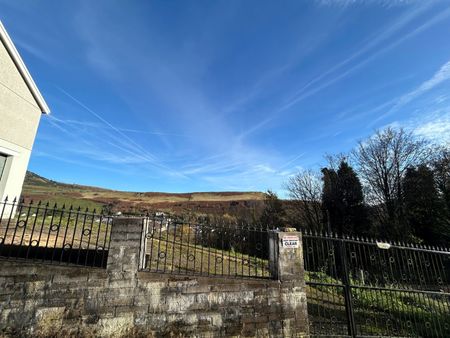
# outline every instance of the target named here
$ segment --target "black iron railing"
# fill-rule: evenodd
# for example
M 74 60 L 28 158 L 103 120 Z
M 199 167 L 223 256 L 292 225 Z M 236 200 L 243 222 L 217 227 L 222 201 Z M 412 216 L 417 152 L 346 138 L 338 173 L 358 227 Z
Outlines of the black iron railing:
M 151 216 L 146 218 L 144 234 L 145 238 L 144 242 L 145 262 L 143 266 L 144 270 L 161 273 L 184 274 L 210 276 L 220 276 L 264 278 L 270 277 L 268 262 L 269 254 L 268 241 L 268 229 L 260 227 L 240 226 L 220 221 L 209 222 L 205 221 L 185 221 L 181 219 L 175 219 L 168 217 Z
M 411 336 L 450 337 L 450 254 L 449 249 L 399 243 L 395 243 L 357 238 L 342 238 L 325 234 L 315 234 L 305 232 L 303 236 L 304 259 L 308 301 L 308 310 L 311 328 L 310 333 L 316 336 L 326 336 L 333 335 L 359 337 L 382 336 L 400 337 Z
M 0 259 L 10 258 L 19 259 L 27 259 L 58 264 L 72 264 L 97 267 L 106 267 L 106 263 L 110 240 L 110 233 L 112 218 L 86 209 L 54 205 L 47 203 L 37 203 L 14 200 L 10 202 L 6 200 L 0 204 Z

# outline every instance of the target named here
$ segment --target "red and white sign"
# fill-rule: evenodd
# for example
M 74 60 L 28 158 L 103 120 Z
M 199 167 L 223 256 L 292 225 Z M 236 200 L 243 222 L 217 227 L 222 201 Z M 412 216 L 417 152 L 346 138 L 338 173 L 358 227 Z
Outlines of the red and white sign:
M 298 248 L 299 246 L 299 236 L 289 235 L 282 238 L 282 246 L 285 248 Z

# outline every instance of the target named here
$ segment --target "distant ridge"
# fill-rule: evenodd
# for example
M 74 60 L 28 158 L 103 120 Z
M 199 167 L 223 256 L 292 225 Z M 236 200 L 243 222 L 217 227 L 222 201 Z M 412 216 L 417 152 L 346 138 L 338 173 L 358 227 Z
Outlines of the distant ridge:
M 180 193 L 154 192 L 136 192 L 118 191 L 104 188 L 74 184 L 63 183 L 49 179 L 32 172 L 28 171 L 25 179 L 22 196 L 29 200 L 47 201 L 61 205 L 75 205 L 92 209 L 100 209 L 106 206 L 119 210 L 123 210 L 132 208 L 139 209 L 152 209 L 176 211 L 189 211 L 213 213 L 219 212 L 223 213 L 241 208 L 246 209 L 260 206 L 266 195 L 261 192 L 202 192 Z
M 64 187 L 70 189 L 76 188 L 80 189 L 97 190 L 105 191 L 112 190 L 99 187 L 82 185 L 65 183 L 60 182 L 48 179 L 33 172 L 27 171 L 24 183 L 24 186 L 28 186 L 59 187 Z
M 261 192 L 249 191 L 250 192 L 231 191 L 227 191 L 219 192 L 215 191 L 207 192 L 194 192 L 180 193 L 158 192 L 136 192 L 122 191 L 99 187 L 75 184 L 64 183 L 49 179 L 39 175 L 31 171 L 27 171 L 25 179 L 24 185 L 29 186 L 59 187 L 62 187 L 70 189 L 97 190 L 101 191 L 120 192 L 127 194 L 135 194 L 151 196 L 153 195 L 156 196 L 183 196 L 187 197 L 197 195 L 216 195 L 225 197 L 230 196 L 243 195 L 254 194 L 258 196 L 261 195 L 265 195 Z

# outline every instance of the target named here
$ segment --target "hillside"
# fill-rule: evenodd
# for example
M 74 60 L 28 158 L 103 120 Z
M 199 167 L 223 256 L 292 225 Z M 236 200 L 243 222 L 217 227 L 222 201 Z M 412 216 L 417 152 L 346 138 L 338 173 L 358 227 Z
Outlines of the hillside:
M 261 206 L 264 199 L 264 194 L 260 192 L 204 192 L 182 193 L 147 192 L 127 192 L 82 185 L 61 183 L 43 177 L 31 172 L 27 172 L 22 193 L 23 197 L 28 200 L 40 201 L 77 206 L 84 208 L 97 209 L 108 208 L 114 211 L 131 212 L 136 212 L 144 210 L 160 210 L 174 212 L 221 213 L 229 213 L 233 214 L 240 213 L 246 210 L 252 210 Z

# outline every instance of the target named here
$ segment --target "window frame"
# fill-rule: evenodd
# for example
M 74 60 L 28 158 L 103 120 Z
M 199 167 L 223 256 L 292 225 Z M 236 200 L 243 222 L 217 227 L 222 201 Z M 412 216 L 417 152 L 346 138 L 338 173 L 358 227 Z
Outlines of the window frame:
M 0 152 L 0 158 L 4 158 L 4 161 L 2 166 L 0 166 L 0 183 L 3 179 L 3 175 L 5 172 L 10 155 L 6 154 Z M 0 163 L 1 165 L 1 161 Z

